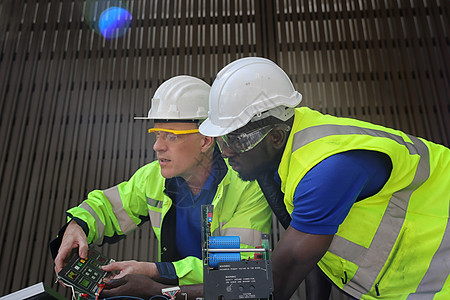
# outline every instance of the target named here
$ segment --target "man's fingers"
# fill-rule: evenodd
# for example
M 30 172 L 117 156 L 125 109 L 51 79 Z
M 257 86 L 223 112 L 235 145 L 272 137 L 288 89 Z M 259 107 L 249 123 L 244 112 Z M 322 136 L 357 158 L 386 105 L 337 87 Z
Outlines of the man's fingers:
M 78 253 L 80 258 L 87 259 L 88 253 L 88 245 L 84 243 L 80 243 L 79 248 L 79 249 Z
M 78 247 L 79 248 L 78 250 L 79 256 L 83 258 L 87 258 L 88 246 L 87 244 L 81 243 L 63 243 L 60 247 L 60 248 L 56 257 L 54 261 L 55 265 L 55 271 L 57 275 L 66 264 L 69 260 L 71 256 L 72 252 L 72 250 Z
M 68 253 L 64 251 L 60 251 L 56 257 L 54 262 L 55 264 L 55 270 L 56 274 L 58 274 L 67 262 L 67 259 Z
M 57 257 L 54 262 L 55 264 L 55 265 L 54 269 L 56 274 L 57 274 L 61 271 L 62 267 L 61 263 L 59 262 L 58 257 Z
M 105 288 L 104 288 L 100 294 L 102 298 L 107 298 L 109 297 L 118 295 L 123 294 L 121 291 L 122 288 L 121 285 L 116 286 L 115 283 L 113 287 L 113 285 L 106 284 Z M 113 279 L 109 281 L 118 281 Z
M 122 278 L 115 279 L 105 278 L 104 281 L 106 283 L 105 290 L 110 290 L 119 287 L 125 283 L 127 282 Z
M 119 295 L 130 295 L 129 287 L 128 285 L 128 281 L 126 277 L 122 277 L 117 279 L 105 278 L 104 281 L 106 285 L 105 287 L 100 294 L 102 298 L 106 298 Z
M 103 270 L 108 272 L 115 271 L 121 271 L 122 269 L 122 263 L 120 262 L 112 262 L 112 263 L 102 266 L 102 268 Z
M 57 266 L 55 262 L 55 266 L 54 269 L 56 274 L 58 274 L 62 269 L 63 268 L 58 265 Z

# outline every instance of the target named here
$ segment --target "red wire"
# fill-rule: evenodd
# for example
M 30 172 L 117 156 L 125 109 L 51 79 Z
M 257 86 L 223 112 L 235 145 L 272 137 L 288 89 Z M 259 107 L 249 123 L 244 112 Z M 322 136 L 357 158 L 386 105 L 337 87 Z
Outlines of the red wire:
M 98 285 L 98 289 L 97 291 L 95 300 L 98 300 L 99 298 L 99 294 L 100 296 L 101 292 L 105 286 L 105 284 L 98 284 L 97 287 Z

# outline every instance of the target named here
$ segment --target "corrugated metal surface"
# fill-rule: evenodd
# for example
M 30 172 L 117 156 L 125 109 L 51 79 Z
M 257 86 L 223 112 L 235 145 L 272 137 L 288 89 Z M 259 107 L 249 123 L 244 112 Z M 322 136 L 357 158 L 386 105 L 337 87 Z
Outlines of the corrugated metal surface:
M 0 55 L 0 273 L 0 296 L 41 281 L 54 288 L 53 264 L 47 246 L 64 222 L 64 210 L 78 204 L 93 188 L 106 188 L 126 179 L 140 166 L 153 159 L 152 142 L 146 134 L 147 121 L 134 121 L 133 116 L 146 115 L 154 89 L 165 80 L 175 75 L 190 74 L 212 83 L 217 71 L 234 59 L 245 56 L 262 56 L 272 59 L 285 69 L 303 95 L 305 104 L 326 113 L 355 117 L 399 129 L 450 146 L 449 53 L 449 22 L 450 2 L 445 0 L 378 1 L 210 0 L 168 0 L 126 1 L 134 18 L 131 30 L 121 39 L 106 41 L 89 27 L 83 19 L 83 4 L 93 1 L 71 1 L 5 0 L 0 3 L 1 50 Z M 145 225 L 124 241 L 101 250 L 117 259 L 152 260 L 156 250 L 152 231 Z

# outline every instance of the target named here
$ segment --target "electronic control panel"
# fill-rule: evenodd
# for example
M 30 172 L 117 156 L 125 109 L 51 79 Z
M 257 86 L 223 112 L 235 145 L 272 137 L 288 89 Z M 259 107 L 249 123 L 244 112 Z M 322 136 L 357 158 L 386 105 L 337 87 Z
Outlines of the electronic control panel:
M 108 272 L 102 270 L 101 266 L 106 265 L 115 260 L 113 260 L 108 258 L 92 248 L 89 248 L 87 259 L 80 258 L 77 253 L 74 254 L 69 263 L 65 265 L 63 269 L 58 274 L 58 279 L 68 286 L 73 287 L 78 292 L 87 294 L 91 297 L 95 297 L 98 289 L 98 284 L 102 284 L 104 278 L 108 276 Z
M 203 270 L 203 288 L 205 300 L 252 299 L 273 299 L 272 295 L 273 291 L 273 281 L 270 257 L 269 238 L 269 234 L 262 234 L 261 239 L 262 243 L 261 247 L 251 249 L 247 248 L 240 248 L 240 236 L 211 236 L 211 229 L 213 218 L 213 205 L 202 205 L 202 248 Z M 242 259 L 241 252 L 247 252 L 254 253 L 253 258 L 249 256 L 248 260 Z

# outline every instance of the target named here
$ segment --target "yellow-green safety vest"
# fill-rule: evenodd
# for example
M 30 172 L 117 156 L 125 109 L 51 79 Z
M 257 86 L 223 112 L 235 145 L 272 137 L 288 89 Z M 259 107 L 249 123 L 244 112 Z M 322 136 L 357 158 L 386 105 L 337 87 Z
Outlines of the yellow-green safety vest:
M 389 155 L 392 162 L 392 172 L 387 182 L 377 194 L 355 203 L 336 233 L 328 250 L 318 264 L 325 274 L 340 288 L 356 298 L 369 299 L 450 299 L 450 224 L 449 220 L 450 200 L 450 149 L 423 139 L 411 136 L 399 131 L 357 120 L 324 115 L 316 111 L 305 107 L 296 109 L 293 127 L 279 167 L 279 172 L 282 182 L 282 190 L 285 194 L 285 203 L 289 213 L 293 212 L 293 197 L 298 183 L 309 170 L 326 158 L 334 154 L 351 150 L 367 150 L 378 151 Z
M 161 174 L 159 163 L 155 161 L 141 168 L 127 181 L 105 190 L 96 190 L 89 193 L 88 198 L 77 207 L 68 210 L 68 215 L 82 220 L 89 226 L 88 243 L 102 244 L 104 238 L 129 234 L 142 222 L 144 216 L 148 216 L 159 244 L 159 260 L 166 249 L 162 244 L 162 225 L 167 214 L 172 206 L 172 199 L 164 192 L 166 180 Z M 257 183 L 253 182 L 243 182 L 227 163 L 228 172 L 219 184 L 214 198 L 211 204 L 215 206 L 211 228 L 212 236 L 240 236 L 241 248 L 253 248 L 262 244 L 261 233 L 270 233 L 272 216 L 272 212 Z M 181 285 L 203 283 L 203 265 L 202 260 L 195 257 L 187 257 L 173 262 Z

